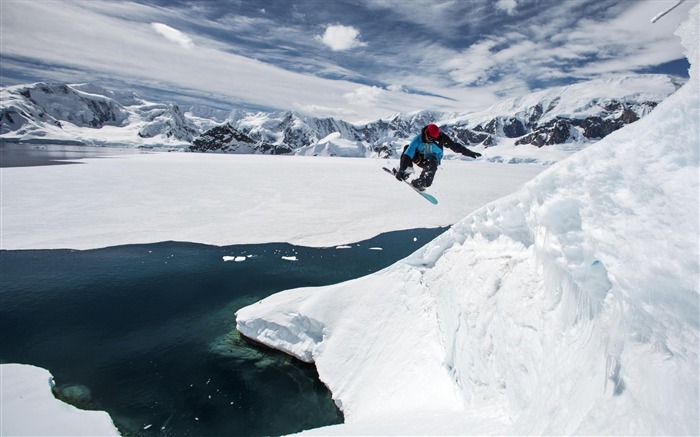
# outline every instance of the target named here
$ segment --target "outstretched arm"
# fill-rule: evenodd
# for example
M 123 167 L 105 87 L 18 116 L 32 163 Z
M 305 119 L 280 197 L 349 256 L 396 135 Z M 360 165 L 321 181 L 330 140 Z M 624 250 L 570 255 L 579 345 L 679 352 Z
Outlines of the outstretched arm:
M 465 156 L 476 158 L 480 157 L 481 155 L 480 153 L 472 151 L 465 146 L 454 141 L 445 134 L 441 132 L 437 140 L 443 147 L 446 147 L 457 153 L 459 153 Z

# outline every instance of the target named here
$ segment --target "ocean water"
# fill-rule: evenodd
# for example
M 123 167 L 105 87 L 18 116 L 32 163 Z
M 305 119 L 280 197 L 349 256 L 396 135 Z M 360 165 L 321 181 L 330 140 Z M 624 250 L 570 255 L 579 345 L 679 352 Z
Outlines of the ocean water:
M 280 435 L 342 422 L 342 415 L 332 401 L 330 392 L 318 379 L 315 367 L 242 339 L 235 329 L 235 310 L 278 291 L 303 286 L 317 286 L 340 282 L 377 271 L 412 253 L 445 230 L 441 228 L 391 232 L 366 241 L 338 248 L 308 248 L 282 244 L 242 245 L 223 247 L 171 242 L 123 246 L 83 251 L 59 250 L 0 251 L 0 361 L 31 364 L 47 368 L 56 377 L 56 394 L 81 407 L 106 410 L 124 435 L 155 436 L 241 436 Z
M 23 144 L 8 142 L 4 140 L 0 140 L 0 168 L 55 165 L 80 163 L 81 160 L 87 158 L 101 158 L 123 154 L 144 153 L 140 149 L 117 147 L 100 147 L 65 144 L 61 145 L 55 144 Z

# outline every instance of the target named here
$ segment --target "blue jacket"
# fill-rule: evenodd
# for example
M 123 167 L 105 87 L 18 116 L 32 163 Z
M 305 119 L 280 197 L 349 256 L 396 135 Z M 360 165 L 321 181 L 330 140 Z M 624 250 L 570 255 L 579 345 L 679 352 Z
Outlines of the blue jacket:
M 431 157 L 435 157 L 439 166 L 440 163 L 443 156 L 443 149 L 433 142 L 429 143 L 425 143 L 422 138 L 422 134 L 417 134 L 413 139 L 409 145 L 403 153 L 408 156 L 412 159 L 417 151 L 419 153 L 427 158 Z

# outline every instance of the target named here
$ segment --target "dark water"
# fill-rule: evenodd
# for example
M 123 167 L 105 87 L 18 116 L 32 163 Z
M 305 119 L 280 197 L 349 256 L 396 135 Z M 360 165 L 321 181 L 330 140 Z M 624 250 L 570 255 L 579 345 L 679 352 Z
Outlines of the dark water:
M 315 367 L 240 339 L 235 330 L 235 310 L 283 289 L 330 284 L 365 275 L 394 263 L 442 233 L 444 229 L 391 232 L 344 249 L 314 249 L 281 244 L 249 245 L 221 247 L 169 242 L 156 244 L 124 246 L 85 251 L 59 250 L 21 251 L 0 251 L 0 361 L 38 365 L 52 371 L 59 391 L 83 407 L 107 410 L 124 435 L 217 436 L 279 435 L 342 422 L 342 414 L 335 408 L 328 390 L 319 382 Z M 223 262 L 223 256 L 245 256 L 245 262 Z M 295 256 L 297 261 L 284 261 L 281 256 Z
M 140 153 L 139 149 L 112 147 L 94 147 L 68 144 L 64 145 L 48 144 L 25 144 L 9 143 L 4 141 L 0 143 L 0 168 L 38 166 L 68 164 L 79 163 L 80 159 L 89 158 L 107 157 L 119 154 L 134 153 Z

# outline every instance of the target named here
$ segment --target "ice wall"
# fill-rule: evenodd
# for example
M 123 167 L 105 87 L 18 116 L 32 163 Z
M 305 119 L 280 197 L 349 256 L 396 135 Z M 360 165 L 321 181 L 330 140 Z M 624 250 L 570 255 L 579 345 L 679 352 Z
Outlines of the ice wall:
M 645 122 L 626 128 L 535 178 L 526 188 L 471 215 L 410 260 L 414 266 L 429 266 L 422 279 L 430 289 L 437 289 L 437 315 L 446 351 L 446 364 L 467 408 L 498 404 L 507 411 L 519 433 L 697 434 L 700 420 L 698 414 L 698 216 L 698 43 L 697 6 L 679 32 L 691 63 L 691 80 L 676 94 L 666 99 Z

